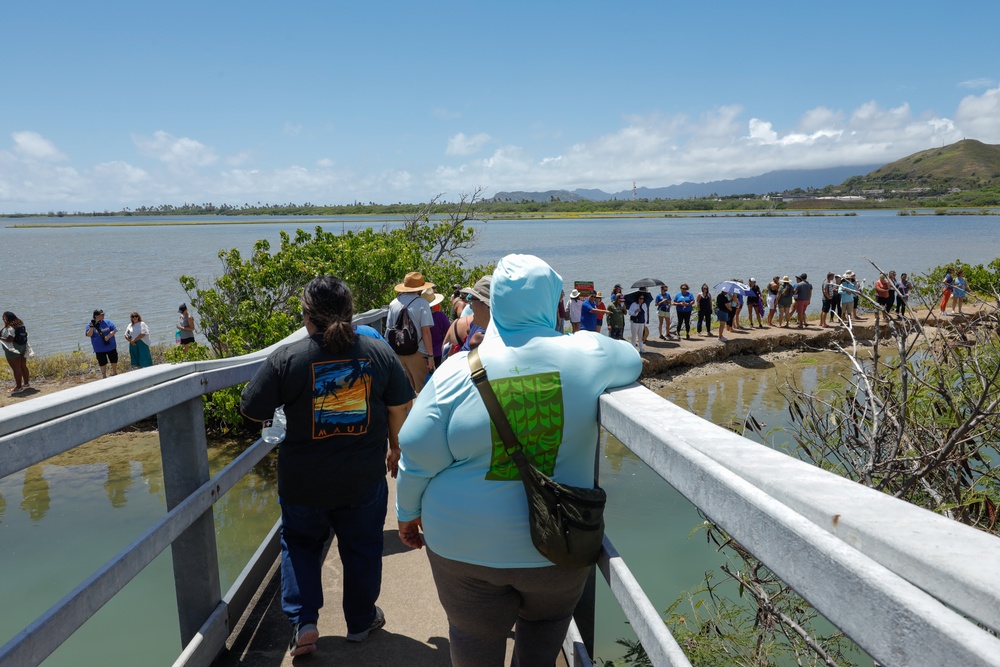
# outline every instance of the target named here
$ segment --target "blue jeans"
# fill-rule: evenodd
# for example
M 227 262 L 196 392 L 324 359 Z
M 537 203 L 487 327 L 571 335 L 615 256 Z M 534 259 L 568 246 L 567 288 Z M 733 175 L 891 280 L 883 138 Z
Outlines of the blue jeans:
M 387 482 L 383 479 L 362 495 L 356 505 L 332 509 L 325 509 L 281 502 L 282 518 L 281 541 L 282 554 L 281 567 L 282 608 L 293 625 L 316 623 L 323 600 L 321 573 L 324 546 L 332 531 L 336 536 L 344 573 L 343 608 L 348 632 L 357 633 L 368 629 L 375 618 L 375 603 L 380 594 L 382 570 L 383 532 L 387 508 Z

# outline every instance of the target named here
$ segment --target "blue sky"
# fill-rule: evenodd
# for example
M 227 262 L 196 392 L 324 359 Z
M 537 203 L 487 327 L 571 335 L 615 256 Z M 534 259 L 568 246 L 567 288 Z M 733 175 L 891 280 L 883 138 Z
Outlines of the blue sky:
M 1000 144 L 1000 50 L 995 46 L 1000 3 L 958 2 L 928 6 L 900 2 L 770 3 L 576 2 L 274 2 L 247 1 L 81 2 L 0 2 L 0 213 L 97 210 L 158 204 L 420 202 L 439 194 L 450 201 L 481 186 L 486 197 L 505 190 L 600 188 L 607 192 L 759 175 L 771 170 L 879 164 L 967 137 Z

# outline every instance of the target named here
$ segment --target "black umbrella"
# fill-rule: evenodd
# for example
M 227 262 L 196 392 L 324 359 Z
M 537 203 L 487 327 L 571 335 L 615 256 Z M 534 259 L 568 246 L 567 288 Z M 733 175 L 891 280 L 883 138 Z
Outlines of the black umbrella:
M 648 287 L 660 286 L 665 284 L 664 282 L 658 279 L 648 278 L 644 278 L 638 280 L 631 285 L 631 288 Z
M 638 295 L 642 295 L 645 297 L 644 302 L 648 305 L 650 312 L 653 312 L 655 295 L 647 291 L 636 291 L 624 295 L 624 298 L 626 307 L 627 307 L 637 300 Z

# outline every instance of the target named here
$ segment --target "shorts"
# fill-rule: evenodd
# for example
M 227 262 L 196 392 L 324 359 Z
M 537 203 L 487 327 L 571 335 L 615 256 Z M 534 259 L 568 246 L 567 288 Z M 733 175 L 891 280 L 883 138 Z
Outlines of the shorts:
M 822 299 L 822 313 L 828 313 L 835 310 L 834 303 L 832 299 Z
M 106 352 L 95 352 L 99 366 L 105 366 L 109 361 L 114 364 L 117 364 L 119 360 L 117 349 L 114 349 Z
M 723 323 L 728 322 L 729 318 L 729 312 L 725 310 L 721 309 L 716 309 L 715 313 L 717 318 L 718 322 Z
M 192 336 L 189 338 L 183 338 L 185 337 L 180 338 L 180 343 L 181 345 L 190 344 L 195 342 L 195 338 Z
M 664 318 L 669 320 L 671 315 L 670 311 L 664 311 L 658 310 L 657 313 L 658 317 L 662 319 Z
M 776 308 L 777 295 L 773 294 L 768 294 L 767 299 L 767 307 L 771 310 L 775 310 Z

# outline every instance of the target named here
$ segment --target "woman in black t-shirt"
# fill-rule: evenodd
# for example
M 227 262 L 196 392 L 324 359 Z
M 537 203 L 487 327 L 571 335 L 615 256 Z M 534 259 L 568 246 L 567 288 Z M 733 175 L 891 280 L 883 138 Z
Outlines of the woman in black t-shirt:
M 732 309 L 730 303 L 730 295 L 723 291 L 716 297 L 716 316 L 719 323 L 718 327 L 719 331 L 718 341 L 724 343 L 728 341 L 723 335 L 725 331 L 725 325 L 729 320 Z

